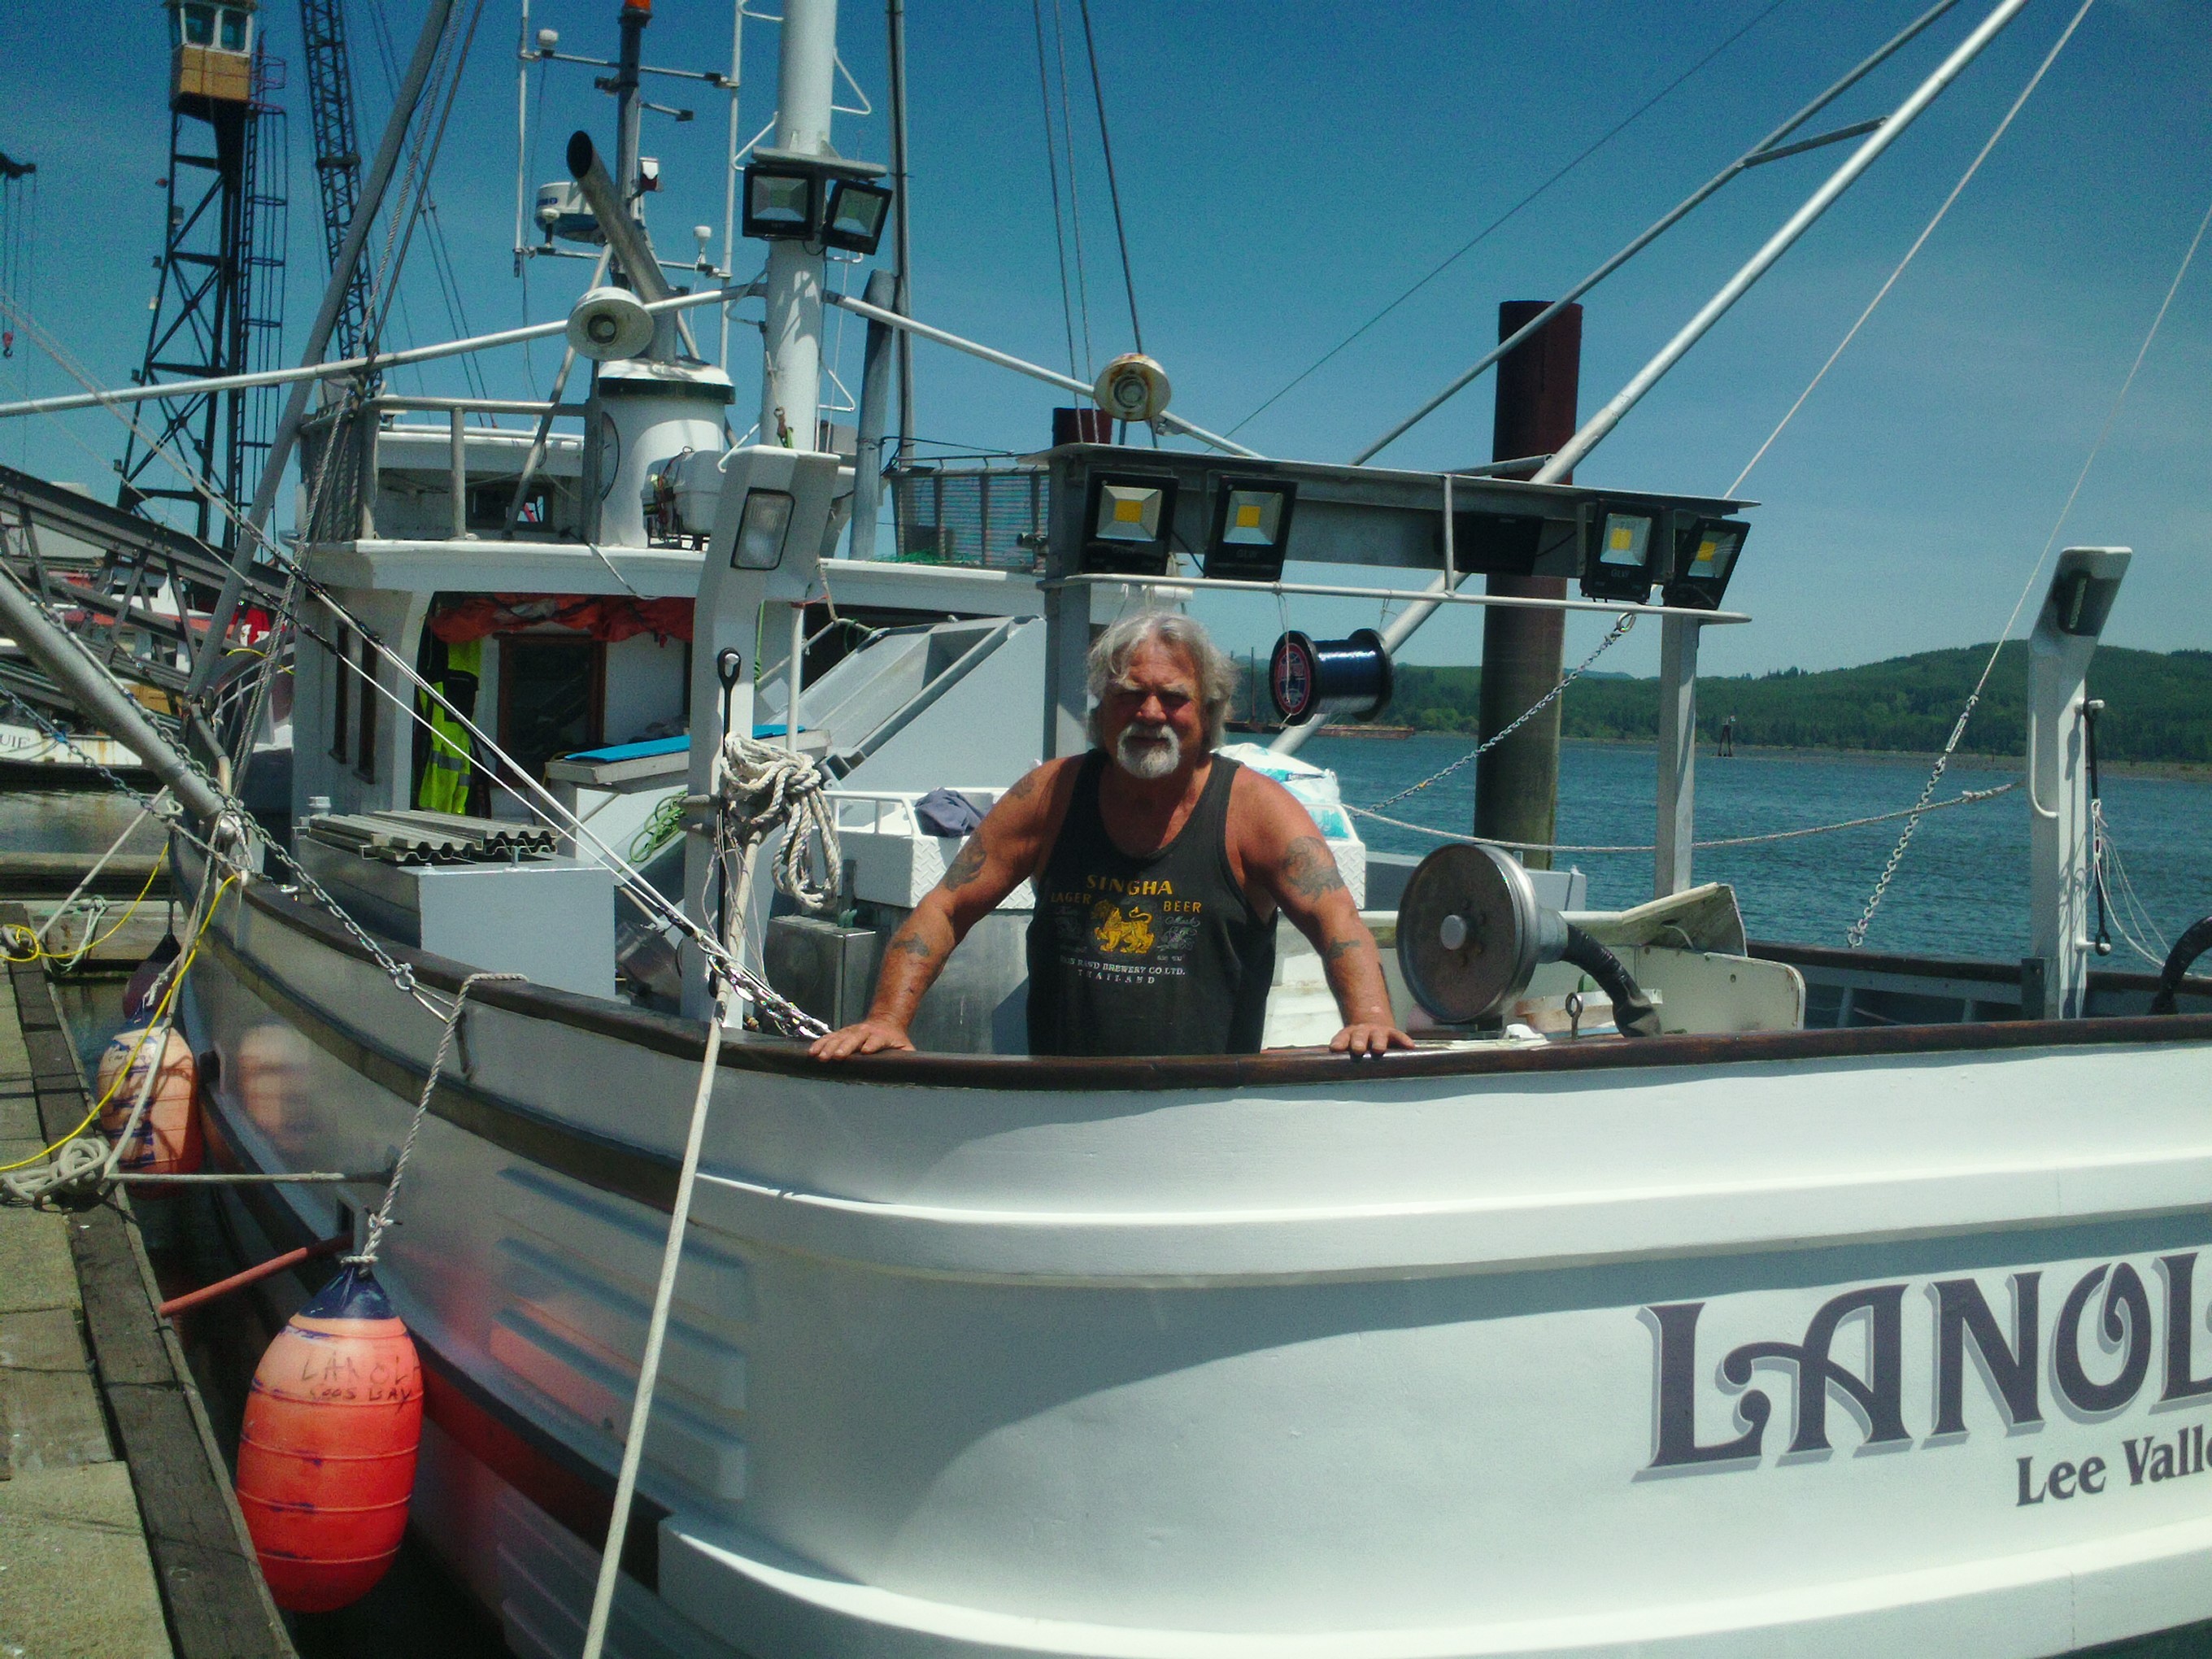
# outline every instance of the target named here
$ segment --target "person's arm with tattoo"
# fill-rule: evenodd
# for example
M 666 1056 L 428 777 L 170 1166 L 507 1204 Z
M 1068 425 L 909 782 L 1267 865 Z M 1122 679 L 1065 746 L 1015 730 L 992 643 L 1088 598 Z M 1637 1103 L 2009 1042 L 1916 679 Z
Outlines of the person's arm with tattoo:
M 1006 793 L 963 846 L 937 886 L 923 897 L 886 946 L 871 1009 L 864 1019 L 816 1040 L 810 1051 L 815 1058 L 830 1060 L 914 1047 L 907 1033 L 926 992 L 940 975 L 951 953 L 973 926 L 1032 874 L 1060 790 L 1054 786 L 1065 762 L 1035 768 Z
M 1242 842 L 1246 880 L 1265 888 L 1317 951 L 1344 1023 L 1329 1046 L 1355 1057 L 1378 1055 L 1393 1048 L 1413 1048 L 1412 1039 L 1397 1028 L 1375 940 L 1362 919 L 1323 837 L 1304 807 L 1281 787 L 1255 777 L 1255 797 Z

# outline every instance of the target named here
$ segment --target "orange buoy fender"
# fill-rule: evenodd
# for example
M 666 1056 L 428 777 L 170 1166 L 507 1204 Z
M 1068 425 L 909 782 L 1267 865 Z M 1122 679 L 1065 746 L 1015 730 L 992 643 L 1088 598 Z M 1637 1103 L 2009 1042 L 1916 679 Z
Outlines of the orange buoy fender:
M 197 1066 L 187 1042 L 171 1027 L 161 1048 L 160 1065 L 147 1110 L 118 1164 L 124 1170 L 160 1175 L 190 1174 L 200 1169 L 204 1157 L 204 1132 L 197 1102 Z M 100 1117 L 100 1129 L 112 1141 L 123 1133 L 155 1058 L 156 1044 L 140 1030 L 125 1030 L 111 1041 L 102 1055 L 98 1070 L 98 1094 L 107 1102 Z M 127 1061 L 130 1076 L 116 1081 Z
M 350 1604 L 379 1582 L 396 1553 L 405 1529 L 423 1416 L 422 1375 L 416 1346 L 368 1269 L 349 1267 L 289 1322 L 260 1360 L 246 1404 L 238 1457 L 236 1492 L 276 1604 L 290 1612 L 321 1612 Z

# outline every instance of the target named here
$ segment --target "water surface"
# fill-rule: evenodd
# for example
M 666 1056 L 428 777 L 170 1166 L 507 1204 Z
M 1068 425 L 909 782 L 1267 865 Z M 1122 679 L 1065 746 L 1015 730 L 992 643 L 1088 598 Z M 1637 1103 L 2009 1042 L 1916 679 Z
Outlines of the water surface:
M 1867 935 L 1867 948 L 2005 959 L 2027 948 L 2029 811 L 2023 792 L 1925 816 Z M 1701 753 L 1696 769 L 1697 835 L 1701 841 L 1760 834 L 1891 812 L 1915 803 L 1932 764 L 1929 758 L 1762 753 L 1723 759 Z M 1694 878 L 1732 883 L 1753 938 L 1838 946 L 1863 908 L 1905 825 L 1893 822 L 1804 839 L 1696 854 Z M 2187 923 L 2212 912 L 2212 781 L 2130 775 L 2102 781 L 2108 828 L 2149 920 L 2169 941 Z M 1653 839 L 1656 757 L 1652 745 L 1568 742 L 1562 746 L 1559 839 L 1565 843 L 1648 846 Z M 1338 771 L 1346 802 L 1365 805 L 1443 769 L 1473 746 L 1461 735 L 1422 735 L 1400 740 L 1316 738 L 1301 756 Z M 1555 862 L 1584 870 L 1595 908 L 1629 906 L 1651 896 L 1653 858 L 1644 854 L 1562 854 Z M 1391 817 L 1465 834 L 1473 821 L 1474 766 L 1389 809 Z M 2007 762 L 1956 760 L 1937 788 L 1937 799 L 2003 783 L 2019 775 Z M 1360 831 L 1377 850 L 1422 854 L 1437 840 L 1362 820 Z M 2116 931 L 2112 966 L 2143 967 Z

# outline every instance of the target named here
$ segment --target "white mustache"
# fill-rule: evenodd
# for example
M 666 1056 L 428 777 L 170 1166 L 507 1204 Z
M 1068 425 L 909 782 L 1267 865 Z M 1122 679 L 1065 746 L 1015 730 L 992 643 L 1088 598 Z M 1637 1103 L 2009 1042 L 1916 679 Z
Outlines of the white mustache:
M 1133 721 L 1121 735 L 1116 744 L 1116 757 L 1125 769 L 1136 776 L 1148 780 L 1160 778 L 1173 773 L 1182 759 L 1182 744 L 1170 726 Z

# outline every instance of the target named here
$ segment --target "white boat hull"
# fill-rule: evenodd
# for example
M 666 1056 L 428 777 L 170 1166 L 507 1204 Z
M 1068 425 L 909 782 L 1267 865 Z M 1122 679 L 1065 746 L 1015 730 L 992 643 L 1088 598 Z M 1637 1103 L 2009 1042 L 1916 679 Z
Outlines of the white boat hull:
M 722 1068 L 645 1474 L 617 1647 L 629 1654 L 1310 1655 L 2053 1653 L 2212 1617 L 2212 1488 L 2202 1435 L 2212 1413 L 2212 1267 L 2207 1056 L 2212 1018 L 1601 1043 L 1520 1056 L 1086 1064 L 934 1059 L 832 1072 L 741 1044 Z M 416 1155 L 381 1273 L 440 1376 L 416 1518 L 530 1652 L 574 1652 L 644 1327 L 700 1045 L 696 1027 L 557 994 L 484 987 Z M 194 1047 L 221 1052 L 216 1138 L 243 1161 L 275 1168 L 378 1168 L 398 1143 L 438 1030 L 323 921 L 260 895 L 232 912 L 194 981 Z M 337 1224 L 326 1188 L 292 1195 L 303 1231 Z

